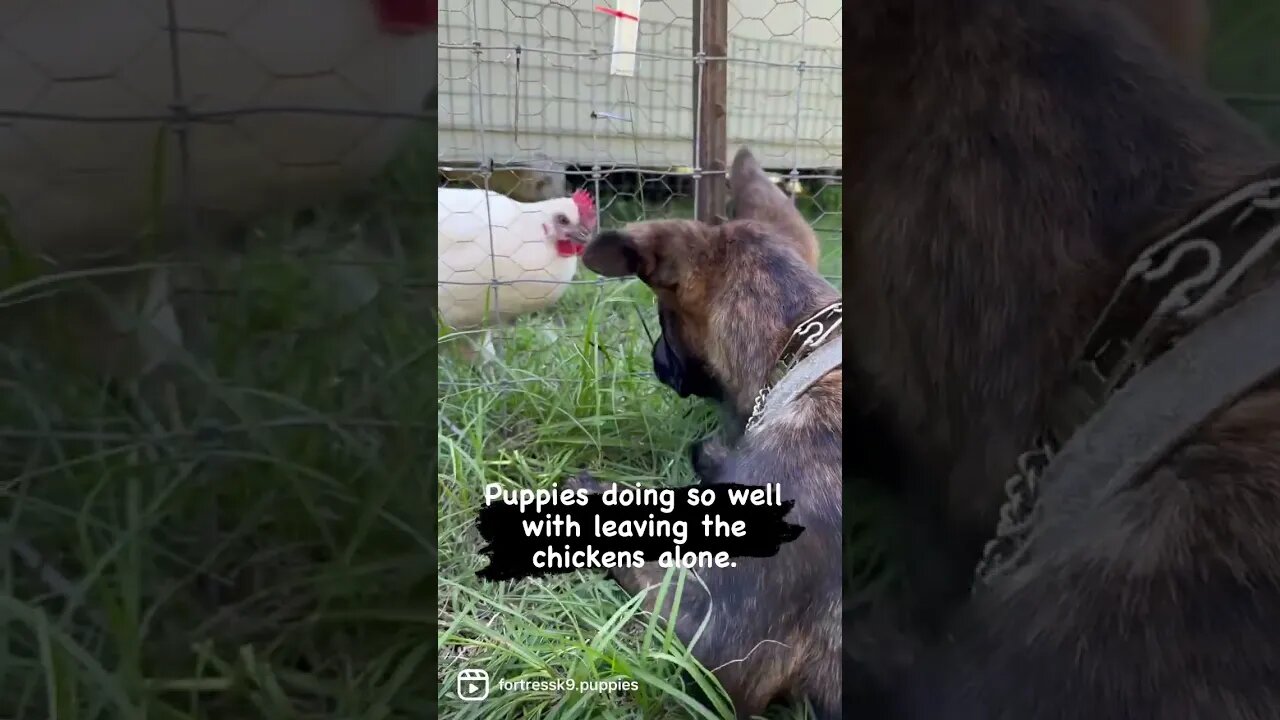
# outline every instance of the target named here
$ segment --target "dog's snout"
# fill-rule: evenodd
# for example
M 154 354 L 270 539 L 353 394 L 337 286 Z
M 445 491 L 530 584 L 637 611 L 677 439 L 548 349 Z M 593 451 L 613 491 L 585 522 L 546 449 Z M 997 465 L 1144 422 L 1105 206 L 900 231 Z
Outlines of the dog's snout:
M 672 389 L 682 398 L 687 397 L 688 393 L 684 389 L 682 379 L 683 372 L 678 359 L 674 355 L 663 334 L 656 340 L 652 353 L 652 357 L 655 374 L 660 381 Z
M 665 330 L 655 343 L 652 353 L 655 376 L 665 385 L 669 387 L 682 398 L 693 396 L 720 401 L 724 394 L 721 385 L 710 374 L 700 359 L 695 356 L 687 356 L 677 350 L 676 346 L 669 339 Z

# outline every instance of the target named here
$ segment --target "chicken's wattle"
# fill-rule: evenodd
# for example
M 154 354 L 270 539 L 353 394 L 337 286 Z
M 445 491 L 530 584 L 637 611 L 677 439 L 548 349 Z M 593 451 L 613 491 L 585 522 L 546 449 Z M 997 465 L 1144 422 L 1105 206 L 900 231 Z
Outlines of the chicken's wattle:
M 562 239 L 555 242 L 556 251 L 562 257 L 573 257 L 580 256 L 585 252 L 586 244 L 568 240 Z

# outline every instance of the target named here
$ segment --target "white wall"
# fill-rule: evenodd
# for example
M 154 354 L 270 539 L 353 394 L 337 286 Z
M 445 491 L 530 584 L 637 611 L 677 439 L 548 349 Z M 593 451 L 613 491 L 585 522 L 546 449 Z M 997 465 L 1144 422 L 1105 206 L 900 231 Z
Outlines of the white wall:
M 572 163 L 666 168 L 692 165 L 693 93 L 692 81 L 692 0 L 644 2 L 641 12 L 639 51 L 665 57 L 638 57 L 635 78 L 608 75 L 614 18 L 594 10 L 596 5 L 613 5 L 606 0 L 567 0 L 553 4 L 543 0 L 444 0 L 440 7 L 439 159 L 442 165 L 480 162 L 488 157 L 500 164 L 541 156 Z M 777 4 L 770 0 L 730 0 L 729 128 L 731 153 L 747 142 L 770 169 L 839 167 L 841 163 L 840 0 L 801 0 Z M 593 110 L 630 117 L 631 122 L 591 118 Z M 468 45 L 479 40 L 481 51 L 447 49 L 449 45 Z M 802 58 L 809 65 L 802 77 L 796 68 Z M 521 47 L 519 72 L 515 69 L 516 44 Z

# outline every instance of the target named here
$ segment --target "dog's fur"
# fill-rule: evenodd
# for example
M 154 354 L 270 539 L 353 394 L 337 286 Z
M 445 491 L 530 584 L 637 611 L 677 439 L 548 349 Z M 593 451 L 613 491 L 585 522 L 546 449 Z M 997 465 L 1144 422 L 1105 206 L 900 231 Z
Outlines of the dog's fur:
M 1095 510 L 1066 543 L 1030 547 L 1030 566 L 967 602 L 968 583 L 982 543 L 995 528 L 1004 480 L 1043 421 L 1048 401 L 1065 380 L 1069 362 L 1127 267 L 1149 240 L 1263 172 L 1278 156 L 1258 134 L 1180 70 L 1146 33 L 1107 3 L 1090 0 L 868 0 L 847 12 L 844 66 L 851 111 L 845 115 L 845 210 L 846 364 L 852 398 L 890 432 L 902 470 L 893 480 L 903 491 L 916 523 L 904 530 L 919 611 L 914 635 L 900 641 L 920 650 L 892 687 L 897 716 L 937 719 L 1106 718 L 1263 718 L 1280 716 L 1280 615 L 1280 523 L 1280 386 L 1273 384 L 1224 409 L 1156 469 Z M 852 642 L 865 666 L 883 665 L 884 647 Z M 1280 274 L 1268 267 L 1244 283 L 1243 293 Z M 1058 522 L 1051 506 L 1042 521 Z
M 698 568 L 699 581 L 687 581 L 678 616 L 678 635 L 688 643 L 706 617 L 710 622 L 692 651 L 706 667 L 714 669 L 741 718 L 762 712 L 770 701 L 782 696 L 808 697 L 822 717 L 838 717 L 841 694 L 841 599 L 842 373 L 838 368 L 821 379 L 759 432 L 728 449 L 695 451 L 694 465 L 704 481 L 758 485 L 779 482 L 784 497 L 797 502 L 786 519 L 805 528 L 799 538 L 784 545 L 773 558 L 738 558 L 736 568 Z M 722 399 L 735 417 L 745 420 L 795 326 L 839 296 L 816 271 L 817 240 L 788 201 L 745 152 L 733 168 L 734 201 L 739 218 L 715 226 L 679 220 L 634 223 L 620 231 L 602 233 L 588 247 L 582 261 L 588 268 L 607 276 L 636 275 L 656 292 L 663 321 L 664 338 L 655 350 L 655 363 L 668 359 L 677 385 L 696 375 L 699 394 Z M 662 567 L 614 570 L 617 581 L 632 593 L 662 581 Z M 595 486 L 587 476 L 576 482 Z

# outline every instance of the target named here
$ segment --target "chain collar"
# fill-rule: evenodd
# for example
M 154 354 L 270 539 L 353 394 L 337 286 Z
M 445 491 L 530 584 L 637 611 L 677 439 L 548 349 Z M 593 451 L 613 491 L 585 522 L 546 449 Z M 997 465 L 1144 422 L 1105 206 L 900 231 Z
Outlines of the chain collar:
M 1148 247 L 1132 265 L 1091 332 L 1072 370 L 1068 387 L 1050 408 L 1049 419 L 1029 449 L 1016 459 L 1016 472 L 1005 483 L 1006 500 L 1001 508 L 996 533 L 986 545 L 974 572 L 974 592 L 1018 566 L 1026 549 L 1027 540 L 1039 514 L 1040 481 L 1058 449 L 1118 389 L 1173 342 L 1178 332 L 1220 309 L 1225 297 L 1247 271 L 1280 255 L 1280 178 L 1271 177 L 1248 185 L 1210 207 L 1186 225 Z M 1155 308 L 1135 332 L 1124 332 L 1125 319 L 1118 309 L 1137 303 Z M 1260 235 L 1254 242 L 1217 244 L 1211 237 L 1237 238 L 1241 235 Z M 1184 258 L 1199 259 L 1189 263 Z
M 842 325 L 842 301 L 838 301 L 819 310 L 794 329 L 785 345 L 775 368 L 771 374 L 772 378 L 781 378 L 806 356 L 833 337 Z M 765 384 L 755 397 L 752 412 L 746 423 L 746 430 L 751 430 L 760 422 L 768 394 L 777 382 L 776 379 Z

